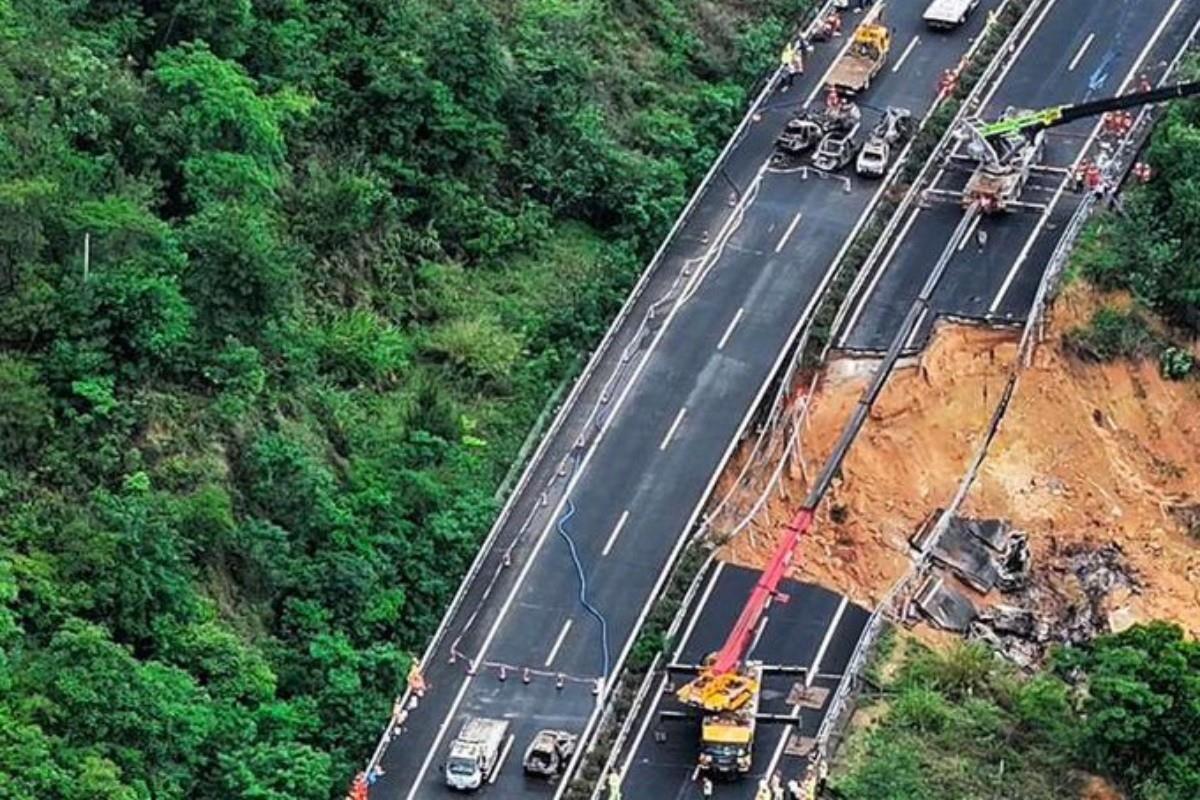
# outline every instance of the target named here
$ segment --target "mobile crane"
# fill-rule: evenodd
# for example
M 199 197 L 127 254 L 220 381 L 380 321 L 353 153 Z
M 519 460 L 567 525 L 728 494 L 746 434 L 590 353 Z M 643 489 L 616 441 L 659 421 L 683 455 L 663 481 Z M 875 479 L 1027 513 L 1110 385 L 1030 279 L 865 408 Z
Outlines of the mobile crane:
M 778 587 L 788 572 L 799 544 L 813 523 L 814 511 L 830 484 L 848 448 L 866 417 L 866 411 L 881 389 L 886 373 L 879 373 L 860 401 L 859 407 L 813 485 L 803 505 L 785 527 L 785 534 L 765 569 L 761 573 L 741 613 L 720 650 L 709 655 L 698 668 L 696 677 L 677 690 L 676 697 L 683 704 L 700 710 L 703 715 L 699 767 L 741 774 L 749 772 L 764 666 L 748 657 L 768 606 L 776 599 L 784 599 Z M 1094 115 L 1200 94 L 1200 81 L 1074 105 L 1061 105 L 1039 111 L 1006 114 L 1001 120 L 988 124 L 975 120 L 968 123 L 969 151 L 977 163 L 977 171 L 1001 178 L 1029 168 L 1035 159 L 1013 159 L 1011 152 L 1012 136 L 1040 148 L 1040 137 L 1044 130 Z M 1002 195 L 989 201 L 1000 205 L 1016 196 L 1004 197 L 1005 185 L 1002 180 L 996 191 Z M 718 759 L 732 757 L 732 769 L 723 769 Z M 987 197 L 977 197 L 968 202 L 988 206 Z M 983 182 L 975 183 L 983 192 Z
M 699 767 L 727 774 L 744 774 L 750 770 L 754 735 L 758 714 L 759 693 L 765 668 L 761 663 L 747 658 L 765 612 L 773 600 L 781 597 L 778 587 L 788 571 L 798 544 L 811 525 L 813 517 L 812 509 L 807 507 L 796 514 L 785 527 L 786 534 L 766 568 L 762 572 L 744 608 L 721 649 L 706 658 L 697 677 L 679 689 L 676 696 L 681 703 L 700 709 L 703 714 Z
M 1031 172 L 1038 170 L 1044 147 L 1044 131 L 1081 119 L 1107 113 L 1112 113 L 1144 105 L 1200 94 L 1200 80 L 1071 105 L 1060 105 L 1040 110 L 1022 111 L 1010 109 L 996 122 L 985 123 L 977 119 L 967 121 L 960 135 L 967 141 L 966 156 L 953 156 L 952 160 L 965 161 L 973 166 L 973 171 L 962 193 L 938 189 L 927 190 L 930 198 L 959 200 L 964 207 L 976 206 L 988 213 L 1016 210 L 1023 206 L 1018 199 Z

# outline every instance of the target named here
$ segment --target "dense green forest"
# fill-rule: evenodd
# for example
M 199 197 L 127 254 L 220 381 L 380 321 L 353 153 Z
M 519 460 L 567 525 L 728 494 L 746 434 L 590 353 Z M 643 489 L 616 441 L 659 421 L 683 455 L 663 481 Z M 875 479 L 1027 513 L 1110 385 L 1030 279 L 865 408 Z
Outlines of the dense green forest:
M 890 675 L 876 676 L 881 706 L 872 712 L 877 724 L 849 741 L 846 766 L 833 781 L 836 796 L 849 800 L 965 800 L 969 798 L 1019 798 L 1023 800 L 1059 800 L 1079 796 L 1088 775 L 1103 775 L 1136 800 L 1192 800 L 1200 795 L 1200 688 L 1200 644 L 1186 639 L 1179 627 L 1158 623 L 1099 638 L 1088 647 L 1058 652 L 1047 670 L 1031 678 L 1018 675 L 980 645 L 963 646 L 946 654 L 932 653 L 908 639 L 904 653 L 891 656 L 902 665 Z
M 807 0 L 187 0 L 0 0 L 0 798 L 313 800 L 337 794 L 371 749 L 411 659 L 428 637 L 497 509 L 495 494 L 538 413 L 597 339 L 651 251 L 743 111 L 750 92 Z

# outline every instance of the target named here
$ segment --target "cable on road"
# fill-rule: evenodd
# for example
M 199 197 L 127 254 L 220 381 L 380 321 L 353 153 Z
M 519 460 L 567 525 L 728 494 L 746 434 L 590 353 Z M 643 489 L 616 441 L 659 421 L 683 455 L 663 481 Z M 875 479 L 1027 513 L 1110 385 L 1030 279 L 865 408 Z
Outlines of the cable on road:
M 567 544 L 579 581 L 579 590 L 578 599 L 583 608 L 600 623 L 603 661 L 602 676 L 607 678 L 610 666 L 610 657 L 607 621 L 603 614 L 594 606 L 590 602 L 587 597 L 587 581 L 581 561 L 574 541 L 566 529 L 566 523 L 576 514 L 576 507 L 568 498 L 564 513 L 557 523 L 557 531 L 560 536 Z

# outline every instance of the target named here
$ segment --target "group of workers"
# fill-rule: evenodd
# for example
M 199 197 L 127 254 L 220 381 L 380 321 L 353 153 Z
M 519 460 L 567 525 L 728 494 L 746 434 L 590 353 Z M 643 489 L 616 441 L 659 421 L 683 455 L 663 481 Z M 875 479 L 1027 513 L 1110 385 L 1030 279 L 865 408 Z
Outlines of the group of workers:
M 810 41 L 802 35 L 793 42 L 789 42 L 782 52 L 780 62 L 784 72 L 781 90 L 786 91 L 792 87 L 797 76 L 804 75 L 804 54 L 812 49 Z M 842 10 L 849 5 L 843 1 L 813 27 L 812 40 L 824 41 L 841 36 L 843 24 Z
M 818 794 L 824 787 L 828 773 L 827 762 L 818 758 L 815 749 L 810 756 L 809 765 L 803 779 L 792 778 L 784 784 L 778 772 L 772 773 L 770 778 L 760 778 L 754 800 L 816 800 Z M 712 798 L 714 790 L 713 781 L 707 775 L 701 776 L 700 789 L 703 798 Z

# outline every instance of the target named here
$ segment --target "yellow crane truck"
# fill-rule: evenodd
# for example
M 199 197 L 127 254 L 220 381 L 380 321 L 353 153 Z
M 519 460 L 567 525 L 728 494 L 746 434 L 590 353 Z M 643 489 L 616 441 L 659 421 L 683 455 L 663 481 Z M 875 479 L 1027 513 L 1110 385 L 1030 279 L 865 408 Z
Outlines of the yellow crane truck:
M 883 23 L 882 13 L 885 4 L 881 3 L 872 8 L 855 31 L 850 45 L 831 69 L 828 82 L 839 93 L 849 95 L 857 94 L 868 89 L 873 79 L 880 71 L 886 62 L 891 45 L 891 30 Z
M 759 702 L 758 688 L 761 684 L 763 668 L 759 662 L 749 662 L 745 669 L 746 676 L 753 684 L 754 690 L 743 694 L 743 705 L 711 711 L 702 717 L 698 764 L 702 770 L 724 777 L 734 777 L 747 774 L 751 770 L 753 749 Z

